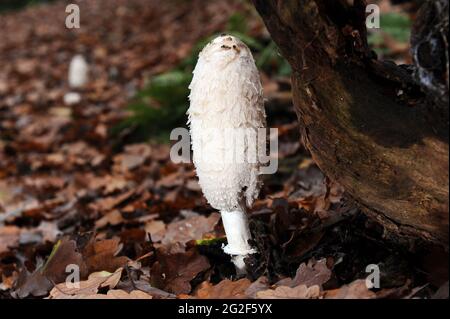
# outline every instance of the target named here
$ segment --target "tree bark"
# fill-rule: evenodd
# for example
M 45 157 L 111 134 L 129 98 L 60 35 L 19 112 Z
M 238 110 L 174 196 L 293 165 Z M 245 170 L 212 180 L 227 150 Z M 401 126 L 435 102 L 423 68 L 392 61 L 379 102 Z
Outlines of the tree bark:
M 378 220 L 386 228 L 386 235 L 399 239 L 413 240 L 420 238 L 441 244 L 448 248 L 448 209 L 449 205 L 448 142 L 448 68 L 447 42 L 448 38 L 448 1 L 430 1 L 421 12 L 418 21 L 429 23 L 427 30 L 416 25 L 413 38 L 413 50 L 415 66 L 398 66 L 391 62 L 379 61 L 368 46 L 365 23 L 365 1 L 325 0 L 252 0 L 283 55 L 292 66 L 293 98 L 300 126 L 302 141 L 310 151 L 315 161 L 328 177 L 339 182 L 368 215 Z

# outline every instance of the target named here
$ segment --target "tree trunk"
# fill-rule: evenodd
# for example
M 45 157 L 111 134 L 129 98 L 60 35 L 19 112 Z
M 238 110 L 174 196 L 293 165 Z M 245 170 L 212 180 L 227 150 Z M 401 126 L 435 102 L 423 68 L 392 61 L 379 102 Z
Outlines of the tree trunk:
M 386 235 L 408 240 L 420 238 L 448 246 L 448 190 L 449 186 L 448 161 L 448 57 L 447 53 L 448 27 L 448 0 L 427 2 L 419 14 L 418 25 L 414 26 L 412 41 L 415 66 L 398 66 L 391 62 L 378 61 L 374 53 L 368 49 L 365 22 L 365 2 L 361 0 L 348 1 L 342 0 L 253 0 L 254 5 L 262 17 L 272 37 L 292 67 L 293 97 L 304 145 L 309 149 L 316 163 L 330 178 L 339 182 L 368 215 L 378 220 L 386 229 Z

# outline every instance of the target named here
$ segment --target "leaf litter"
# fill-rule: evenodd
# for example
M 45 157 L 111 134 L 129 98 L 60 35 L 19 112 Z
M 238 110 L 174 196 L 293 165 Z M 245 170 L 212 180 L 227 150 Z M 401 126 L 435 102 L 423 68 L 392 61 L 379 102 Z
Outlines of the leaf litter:
M 340 186 L 326 179 L 300 144 L 291 98 L 289 78 L 271 75 L 270 67 L 262 73 L 270 125 L 279 129 L 280 160 L 278 173 L 266 178 L 261 194 L 250 213 L 252 230 L 259 253 L 246 259 L 248 275 L 245 279 L 236 275 L 232 264 L 222 248 L 226 241 L 218 213 L 209 206 L 203 197 L 191 164 L 174 165 L 169 158 L 170 145 L 154 142 L 132 142 L 133 130 L 126 130 L 118 135 L 111 134 L 115 126 L 128 117 L 126 106 L 135 94 L 144 87 L 149 77 L 171 70 L 189 55 L 199 41 L 226 28 L 233 14 L 249 15 L 249 35 L 265 43 L 269 40 L 261 20 L 239 1 L 192 1 L 181 4 L 177 1 L 109 0 L 83 2 L 81 10 L 86 13 L 83 28 L 75 33 L 59 32 L 66 16 L 64 5 L 58 2 L 2 15 L 0 41 L 0 210 L 0 298 L 101 299 L 230 298 L 369 298 L 403 297 L 445 298 L 445 286 L 448 294 L 448 272 L 433 272 L 428 262 L 446 253 L 421 243 L 410 251 L 385 239 L 382 229 L 364 216 L 345 194 Z M 63 98 L 68 89 L 66 79 L 69 60 L 77 53 L 85 54 L 92 67 L 91 80 L 82 92 L 82 100 L 78 105 L 66 106 Z M 369 264 L 380 264 L 382 289 L 367 289 L 365 267 Z M 66 283 L 73 265 L 79 270 L 79 282 Z

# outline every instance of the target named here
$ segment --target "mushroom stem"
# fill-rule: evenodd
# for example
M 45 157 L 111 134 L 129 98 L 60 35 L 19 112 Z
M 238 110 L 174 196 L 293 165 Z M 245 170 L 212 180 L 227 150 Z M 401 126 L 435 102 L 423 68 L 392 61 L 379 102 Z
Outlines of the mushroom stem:
M 222 211 L 221 214 L 225 232 L 226 233 L 228 245 L 223 248 L 224 252 L 230 255 L 232 260 L 235 265 L 238 274 L 246 274 L 244 259 L 247 255 L 256 253 L 256 250 L 250 246 L 248 242 L 251 237 L 247 216 L 244 211 L 236 210 L 234 211 Z

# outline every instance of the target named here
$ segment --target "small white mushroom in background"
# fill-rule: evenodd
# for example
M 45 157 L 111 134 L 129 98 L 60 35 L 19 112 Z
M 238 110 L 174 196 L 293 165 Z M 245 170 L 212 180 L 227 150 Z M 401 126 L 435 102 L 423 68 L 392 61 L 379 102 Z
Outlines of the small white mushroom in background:
M 70 106 L 75 105 L 81 102 L 81 96 L 79 93 L 75 92 L 69 92 L 64 95 L 63 99 L 66 106 Z
M 82 88 L 87 84 L 88 80 L 89 66 L 85 59 L 82 55 L 75 55 L 72 59 L 70 63 L 68 76 L 69 86 L 74 89 Z
M 80 89 L 84 87 L 88 82 L 89 70 L 89 66 L 85 59 L 82 55 L 75 55 L 72 59 L 70 63 L 68 75 L 68 80 L 70 88 L 75 89 Z M 80 93 L 76 92 L 69 92 L 64 95 L 63 99 L 65 105 L 70 106 L 75 105 L 81 102 L 82 98 Z
M 260 77 L 250 50 L 244 43 L 235 37 L 227 35 L 223 35 L 210 42 L 200 53 L 190 86 L 190 107 L 188 111 L 194 161 L 201 188 L 210 205 L 216 209 L 220 210 L 228 244 L 223 250 L 231 256 L 238 273 L 245 273 L 244 257 L 257 251 L 248 243 L 251 238 L 246 210 L 258 196 L 260 188 L 259 170 L 260 164 L 257 160 L 249 160 L 248 153 L 257 145 L 265 147 L 265 143 L 244 139 L 243 144 L 241 161 L 229 161 L 229 154 L 238 143 L 229 132 L 238 129 L 252 130 L 257 133 L 258 129 L 266 127 L 264 104 Z M 215 129 L 213 135 L 211 129 Z

